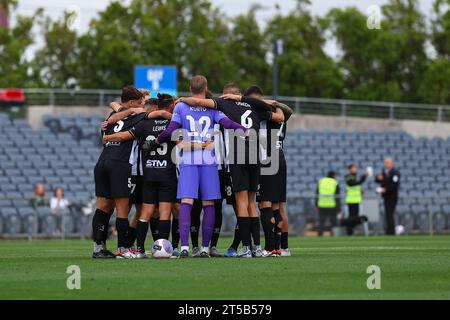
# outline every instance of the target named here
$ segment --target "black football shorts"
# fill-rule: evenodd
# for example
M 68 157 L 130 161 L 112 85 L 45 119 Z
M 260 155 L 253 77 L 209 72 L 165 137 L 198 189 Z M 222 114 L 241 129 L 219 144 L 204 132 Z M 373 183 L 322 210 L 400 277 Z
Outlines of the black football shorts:
M 275 175 L 261 175 L 259 183 L 259 189 L 257 193 L 257 202 L 264 201 L 269 201 L 273 203 L 286 202 L 287 184 L 287 172 L 286 163 L 284 155 L 280 153 L 280 162 L 279 169 Z
M 130 204 L 138 205 L 143 203 L 143 180 L 142 176 L 131 176 L 131 187 Z
M 103 197 L 108 199 L 125 198 L 129 198 L 131 193 L 131 169 L 132 167 L 130 163 L 114 160 L 101 160 L 96 165 L 94 169 L 95 188 L 96 196 L 99 197 Z
M 170 179 L 172 180 L 156 181 L 143 181 L 143 202 L 147 204 L 159 204 L 160 202 L 175 203 L 177 199 L 177 179 Z
M 259 183 L 260 173 L 260 164 L 229 164 L 229 170 L 230 176 L 233 189 L 233 192 L 249 191 L 250 192 L 257 192 Z

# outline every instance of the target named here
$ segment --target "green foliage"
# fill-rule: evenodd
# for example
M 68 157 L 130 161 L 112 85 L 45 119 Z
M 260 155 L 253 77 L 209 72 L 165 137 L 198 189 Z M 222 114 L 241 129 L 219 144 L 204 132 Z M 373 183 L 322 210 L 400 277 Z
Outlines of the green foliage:
M 440 58 L 432 62 L 428 67 L 425 73 L 420 89 L 420 93 L 423 102 L 428 103 L 446 104 L 450 104 L 450 62 L 448 59 Z
M 230 35 L 227 53 L 234 70 L 232 76 L 227 80 L 238 83 L 243 91 L 250 86 L 256 84 L 260 85 L 264 92 L 271 93 L 271 77 L 272 71 L 269 64 L 266 59 L 266 55 L 269 45 L 264 34 L 257 23 L 256 14 L 259 7 L 254 5 L 247 14 L 238 16 L 232 19 L 232 28 Z
M 422 77 L 427 65 L 428 61 L 425 51 L 425 43 L 427 36 L 423 17 L 418 8 L 417 1 L 409 0 L 391 0 L 388 4 L 382 7 L 383 17 L 381 29 L 356 28 L 355 26 L 365 26 L 367 17 L 356 8 L 334 9 L 329 12 L 328 16 L 330 27 L 342 51 L 342 57 L 338 62 L 344 71 L 345 77 L 345 97 L 353 99 L 399 101 L 419 102 L 418 91 Z
M 243 89 L 253 84 L 259 84 L 268 95 L 272 90 L 272 46 L 276 39 L 284 40 L 284 53 L 278 59 L 280 71 L 280 95 L 435 103 L 449 103 L 450 0 L 434 0 L 433 11 L 427 28 L 426 17 L 420 12 L 417 0 L 391 0 L 382 7 L 381 29 L 368 29 L 366 14 L 353 7 L 331 9 L 326 16 L 318 17 L 310 14 L 310 0 L 298 0 L 295 8 L 285 15 L 277 14 L 271 17 L 263 30 L 255 17 L 261 6 L 253 5 L 247 13 L 231 18 L 213 6 L 209 0 L 134 0 L 125 5 L 122 1 L 112 2 L 91 21 L 89 31 L 83 35 L 68 29 L 69 13 L 55 21 L 49 18 L 41 19 L 41 10 L 31 17 L 17 17 L 15 25 L 11 29 L 0 28 L 0 87 L 52 87 L 107 88 L 116 89 L 133 82 L 133 69 L 135 65 L 176 65 L 179 71 L 179 90 L 188 91 L 188 79 L 195 74 L 203 74 L 208 77 L 210 90 L 220 92 L 226 82 L 235 81 Z M 37 50 L 33 59 L 27 58 L 26 52 L 34 43 L 35 35 L 32 31 L 36 24 L 44 38 L 44 45 Z M 331 57 L 324 51 L 330 40 L 340 48 L 337 57 Z M 0 4 L 12 13 L 17 4 L 16 0 L 0 0 Z
M 33 85 L 30 81 L 28 71 L 30 64 L 25 55 L 26 51 L 34 42 L 32 33 L 33 21 L 41 14 L 41 10 L 39 10 L 32 16 L 28 17 L 18 16 L 16 25 L 12 28 L 0 27 L 0 87 L 19 87 Z M 6 3 L 2 3 L 4 6 Z
M 77 40 L 77 36 L 75 32 L 69 29 L 69 25 L 74 13 L 65 13 L 63 18 L 57 21 L 53 21 L 48 17 L 41 23 L 45 44 L 42 49 L 37 52 L 32 63 L 33 76 L 35 81 L 40 87 L 63 88 L 74 87 L 77 75 L 75 69 L 77 61 L 77 54 L 76 50 Z
M 432 22 L 432 41 L 435 48 L 438 54 L 443 57 L 450 58 L 450 0 L 435 0 L 433 7 L 436 18 Z

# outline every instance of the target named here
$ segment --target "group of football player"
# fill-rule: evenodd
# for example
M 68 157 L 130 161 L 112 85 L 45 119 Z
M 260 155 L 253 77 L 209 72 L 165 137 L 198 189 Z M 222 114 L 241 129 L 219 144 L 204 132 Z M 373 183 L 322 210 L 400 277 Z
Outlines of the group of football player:
M 292 109 L 278 101 L 264 99 L 262 90 L 257 86 L 249 87 L 242 95 L 239 87 L 233 83 L 225 85 L 221 98 L 213 98 L 208 89 L 207 79 L 203 76 L 194 76 L 190 82 L 191 97 L 179 98 L 160 93 L 155 99 L 150 98 L 149 92 L 129 85 L 122 89 L 121 102 L 111 102 L 112 112 L 102 125 L 103 149 L 94 170 L 97 205 L 92 224 L 94 245 L 93 258 L 110 258 L 139 259 L 148 258 L 145 243 L 149 228 L 154 241 L 171 237 L 174 258 L 199 257 L 205 258 L 222 256 L 217 249 L 222 222 L 222 211 L 223 201 L 232 206 L 237 218 L 233 242 L 223 256 L 244 258 L 261 257 L 291 256 L 288 246 L 288 219 L 285 206 L 287 175 L 283 144 L 286 133 L 286 123 L 292 114 Z M 115 209 L 118 250 L 114 254 L 107 249 L 108 225 Z M 260 239 L 260 228 L 262 224 L 265 240 L 263 248 Z M 134 204 L 136 213 L 129 219 L 130 210 Z M 202 235 L 201 247 L 199 243 L 200 224 Z M 192 243 L 192 251 L 190 254 L 189 237 Z

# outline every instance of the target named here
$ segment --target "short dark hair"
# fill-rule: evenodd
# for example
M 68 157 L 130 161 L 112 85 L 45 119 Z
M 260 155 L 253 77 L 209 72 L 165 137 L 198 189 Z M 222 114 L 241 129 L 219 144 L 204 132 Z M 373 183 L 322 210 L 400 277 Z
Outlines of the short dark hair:
M 211 91 L 207 90 L 205 94 L 205 98 L 209 99 L 213 99 L 214 96 L 213 95 Z
M 125 86 L 122 90 L 121 98 L 121 102 L 124 103 L 128 102 L 132 100 L 139 100 L 144 98 L 145 97 L 143 93 L 133 86 L 129 85 L 127 86 Z
M 349 165 L 348 166 L 348 170 L 350 170 L 354 167 L 356 167 L 356 164 L 351 164 Z
M 249 96 L 255 94 L 263 96 L 264 95 L 263 91 L 260 86 L 254 85 L 246 89 L 244 93 L 244 96 Z
M 207 88 L 208 83 L 206 77 L 205 77 L 201 75 L 197 75 L 193 77 L 190 82 L 190 88 L 193 94 L 199 94 L 205 91 Z
M 240 94 L 240 89 L 238 85 L 236 83 L 232 82 L 227 84 L 226 84 L 223 89 L 223 94 Z
M 335 178 L 337 174 L 336 173 L 335 171 L 329 171 L 327 177 L 331 178 Z
M 167 108 L 174 103 L 175 100 L 174 97 L 168 94 L 159 94 L 158 92 L 157 97 L 157 106 L 160 108 Z

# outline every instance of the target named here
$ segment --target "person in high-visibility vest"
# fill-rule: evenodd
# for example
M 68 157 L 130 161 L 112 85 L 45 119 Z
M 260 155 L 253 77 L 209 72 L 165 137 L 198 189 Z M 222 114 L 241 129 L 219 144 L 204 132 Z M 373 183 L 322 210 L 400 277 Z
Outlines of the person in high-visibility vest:
M 318 209 L 319 216 L 318 231 L 318 235 L 321 236 L 323 235 L 324 228 L 326 220 L 329 219 L 332 227 L 337 226 L 337 216 L 340 211 L 341 206 L 340 199 L 340 192 L 339 183 L 336 178 L 336 174 L 334 171 L 330 171 L 326 177 L 319 180 L 316 195 L 316 206 Z
M 359 215 L 359 211 L 360 205 L 363 199 L 363 194 L 362 185 L 365 181 L 368 175 L 368 172 L 365 172 L 358 180 L 358 168 L 356 164 L 352 164 L 348 166 L 349 174 L 345 177 L 346 197 L 346 202 L 348 209 L 349 217 L 342 222 L 346 226 L 348 235 L 352 235 L 355 226 L 361 223 L 361 218 Z

